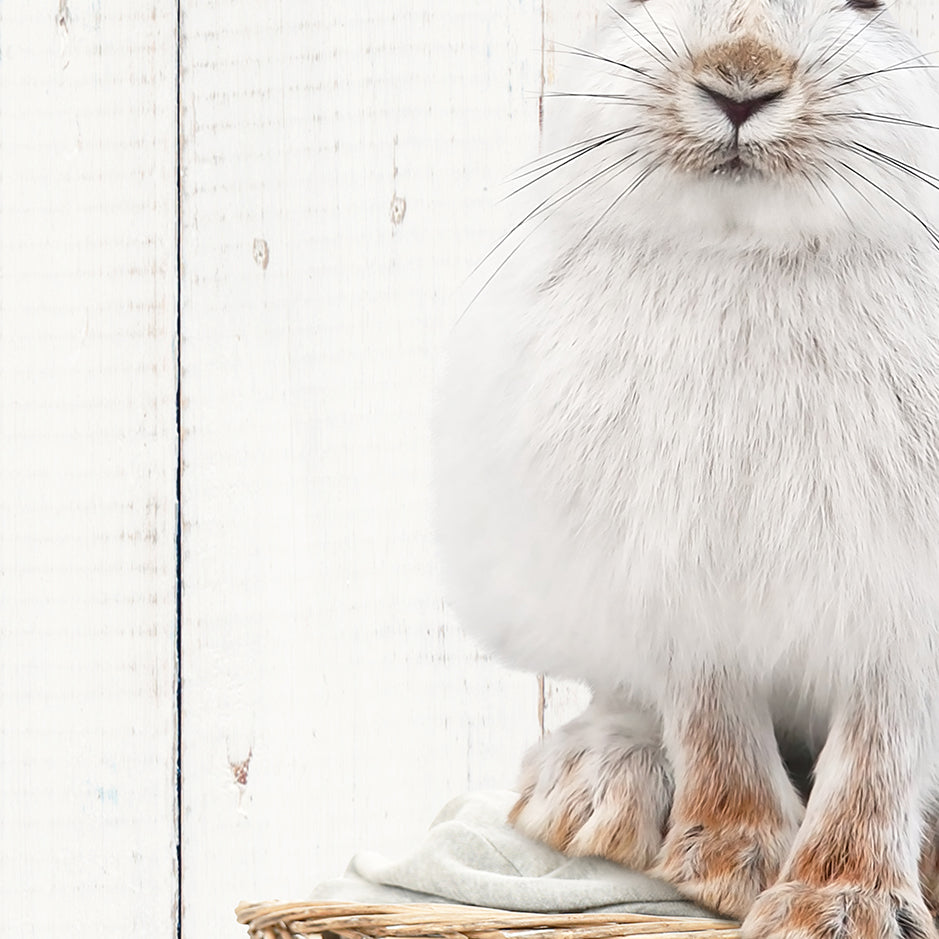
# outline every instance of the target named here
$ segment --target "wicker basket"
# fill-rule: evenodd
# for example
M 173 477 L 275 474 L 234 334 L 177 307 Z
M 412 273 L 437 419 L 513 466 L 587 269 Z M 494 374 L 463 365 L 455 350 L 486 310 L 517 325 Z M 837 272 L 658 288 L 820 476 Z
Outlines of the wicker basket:
M 239 922 L 247 926 L 250 935 L 259 939 L 289 939 L 330 933 L 346 939 L 542 939 L 617 939 L 634 936 L 654 936 L 660 939 L 739 939 L 739 927 L 735 923 L 717 919 L 665 917 L 623 913 L 534 914 L 466 906 L 428 904 L 376 905 L 320 902 L 280 904 L 241 904 L 236 911 Z

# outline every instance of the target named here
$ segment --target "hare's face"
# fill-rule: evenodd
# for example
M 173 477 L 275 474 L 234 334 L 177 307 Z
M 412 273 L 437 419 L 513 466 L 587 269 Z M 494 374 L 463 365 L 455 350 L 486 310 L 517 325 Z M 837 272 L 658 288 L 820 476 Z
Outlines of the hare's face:
M 817 236 L 827 225 L 811 223 L 813 214 L 830 222 L 837 213 L 854 227 L 883 213 L 904 224 L 923 225 L 919 209 L 932 198 L 939 130 L 930 126 L 939 114 L 939 98 L 932 65 L 893 22 L 880 0 L 616 0 L 602 26 L 598 49 L 557 49 L 577 59 L 580 89 L 559 87 L 560 96 L 574 90 L 580 115 L 575 140 L 584 140 L 583 154 L 569 161 L 589 183 L 576 193 L 582 204 L 610 205 L 611 192 L 622 201 L 643 187 L 661 199 L 668 191 L 709 204 L 715 198 L 727 211 L 728 195 L 741 203 L 731 211 L 743 218 L 759 208 L 797 212 Z

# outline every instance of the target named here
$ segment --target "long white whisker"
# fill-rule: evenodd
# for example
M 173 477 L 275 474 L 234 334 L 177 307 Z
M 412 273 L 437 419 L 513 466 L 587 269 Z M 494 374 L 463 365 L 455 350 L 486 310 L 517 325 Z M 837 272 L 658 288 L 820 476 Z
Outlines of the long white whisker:
M 934 229 L 914 211 L 887 190 L 848 164 L 839 160 L 838 164 L 846 170 L 856 176 L 881 193 L 917 222 L 928 234 L 934 245 L 939 249 L 939 233 Z
M 471 271 L 469 276 L 475 274 L 490 257 L 514 234 L 524 225 L 540 214 L 547 213 L 593 182 L 635 156 L 639 151 L 634 151 L 616 160 L 579 183 L 571 189 L 559 196 L 557 191 L 548 196 L 517 223 L 499 240 Z
M 574 249 L 576 251 L 587 239 L 590 235 L 602 221 L 616 206 L 622 199 L 635 192 L 644 181 L 658 169 L 658 165 L 651 165 L 642 170 L 639 176 L 624 190 L 619 194 L 591 225 L 578 242 Z
M 660 35 L 676 58 L 681 56 L 652 14 L 650 5 L 646 3 L 642 5 L 642 10 L 646 13 Z M 685 49 L 686 54 L 691 58 L 691 52 L 680 30 L 676 26 L 675 28 L 681 42 Z
M 561 53 L 588 58 L 594 60 L 603 62 L 631 73 L 636 81 L 660 91 L 660 86 L 651 79 L 647 71 L 589 51 L 561 43 L 552 43 Z
M 633 41 L 636 46 L 658 61 L 662 65 L 667 68 L 669 67 L 669 62 L 667 57 L 663 51 L 657 46 L 637 27 L 610 3 L 607 3 L 608 8 L 627 26 L 643 39 L 646 44 L 657 54 L 655 55 L 647 48 L 643 46 L 636 40 L 624 33 L 629 38 Z
M 634 151 L 622 158 L 616 160 L 563 194 L 558 196 L 557 192 L 550 196 L 532 210 L 503 237 L 470 272 L 470 277 L 514 234 L 525 224 L 541 215 L 541 219 L 535 225 L 519 242 L 498 265 L 471 299 L 458 318 L 458 323 L 492 281 L 534 232 L 551 217 L 553 210 L 588 185 L 604 175 L 619 167 L 618 172 L 614 174 L 614 178 L 627 170 L 638 151 Z M 599 218 L 590 229 L 600 222 Z
M 812 67 L 822 67 L 829 62 L 858 38 L 884 15 L 894 4 L 887 4 L 874 16 L 862 25 L 848 40 L 835 50 L 826 56 L 819 62 L 814 64 Z M 823 79 L 843 65 L 845 61 L 849 60 L 859 50 L 855 50 L 850 56 L 838 63 L 830 70 L 821 76 L 819 80 Z
M 533 172 L 541 172 L 538 176 L 526 182 L 508 194 L 499 201 L 504 201 L 542 180 L 551 174 L 589 153 L 617 140 L 648 133 L 649 132 L 638 128 L 627 128 L 598 143 L 593 144 L 562 159 L 553 161 L 547 167 L 541 167 L 522 175 L 529 175 Z

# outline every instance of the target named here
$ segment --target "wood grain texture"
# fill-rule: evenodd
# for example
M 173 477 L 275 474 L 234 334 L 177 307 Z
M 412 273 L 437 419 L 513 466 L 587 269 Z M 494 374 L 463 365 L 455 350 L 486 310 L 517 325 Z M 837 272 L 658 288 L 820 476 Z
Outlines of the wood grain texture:
M 175 13 L 138 0 L 108 5 L 78 0 L 67 3 L 0 4 L 0 519 L 0 899 L 5 929 L 17 936 L 114 934 L 170 937 L 176 923 L 175 718 L 175 294 L 176 290 L 175 103 Z
M 184 925 L 187 935 L 239 936 L 230 911 L 244 897 L 303 897 L 318 880 L 339 875 L 357 848 L 396 853 L 415 843 L 447 799 L 470 788 L 512 786 L 521 753 L 538 735 L 536 681 L 495 666 L 457 630 L 443 607 L 431 533 L 429 423 L 432 389 L 442 340 L 459 307 L 458 287 L 485 250 L 493 198 L 486 190 L 536 147 L 541 31 L 540 5 L 489 3 L 469 9 L 422 0 L 378 5 L 366 2 L 272 3 L 260 18 L 253 3 L 188 2 L 183 22 L 183 401 Z
M 917 37 L 920 46 L 924 51 L 933 53 L 939 49 L 939 9 L 927 0 L 896 0 L 894 11 L 897 20 Z

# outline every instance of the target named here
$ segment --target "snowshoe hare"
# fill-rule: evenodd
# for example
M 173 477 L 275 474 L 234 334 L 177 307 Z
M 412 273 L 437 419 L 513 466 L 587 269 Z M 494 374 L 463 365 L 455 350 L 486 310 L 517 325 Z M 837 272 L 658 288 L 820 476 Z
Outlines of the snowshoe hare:
M 559 49 L 576 69 L 548 102 L 546 154 L 520 177 L 533 206 L 501 247 L 506 262 L 456 324 L 437 411 L 439 533 L 449 597 L 462 624 L 511 664 L 586 682 L 595 695 L 588 710 L 528 753 L 513 821 L 521 830 L 567 853 L 604 856 L 665 878 L 695 901 L 742 920 L 751 939 L 923 939 L 934 936 L 939 777 L 939 128 L 938 74 L 880 0 L 613 0 L 588 47 Z

